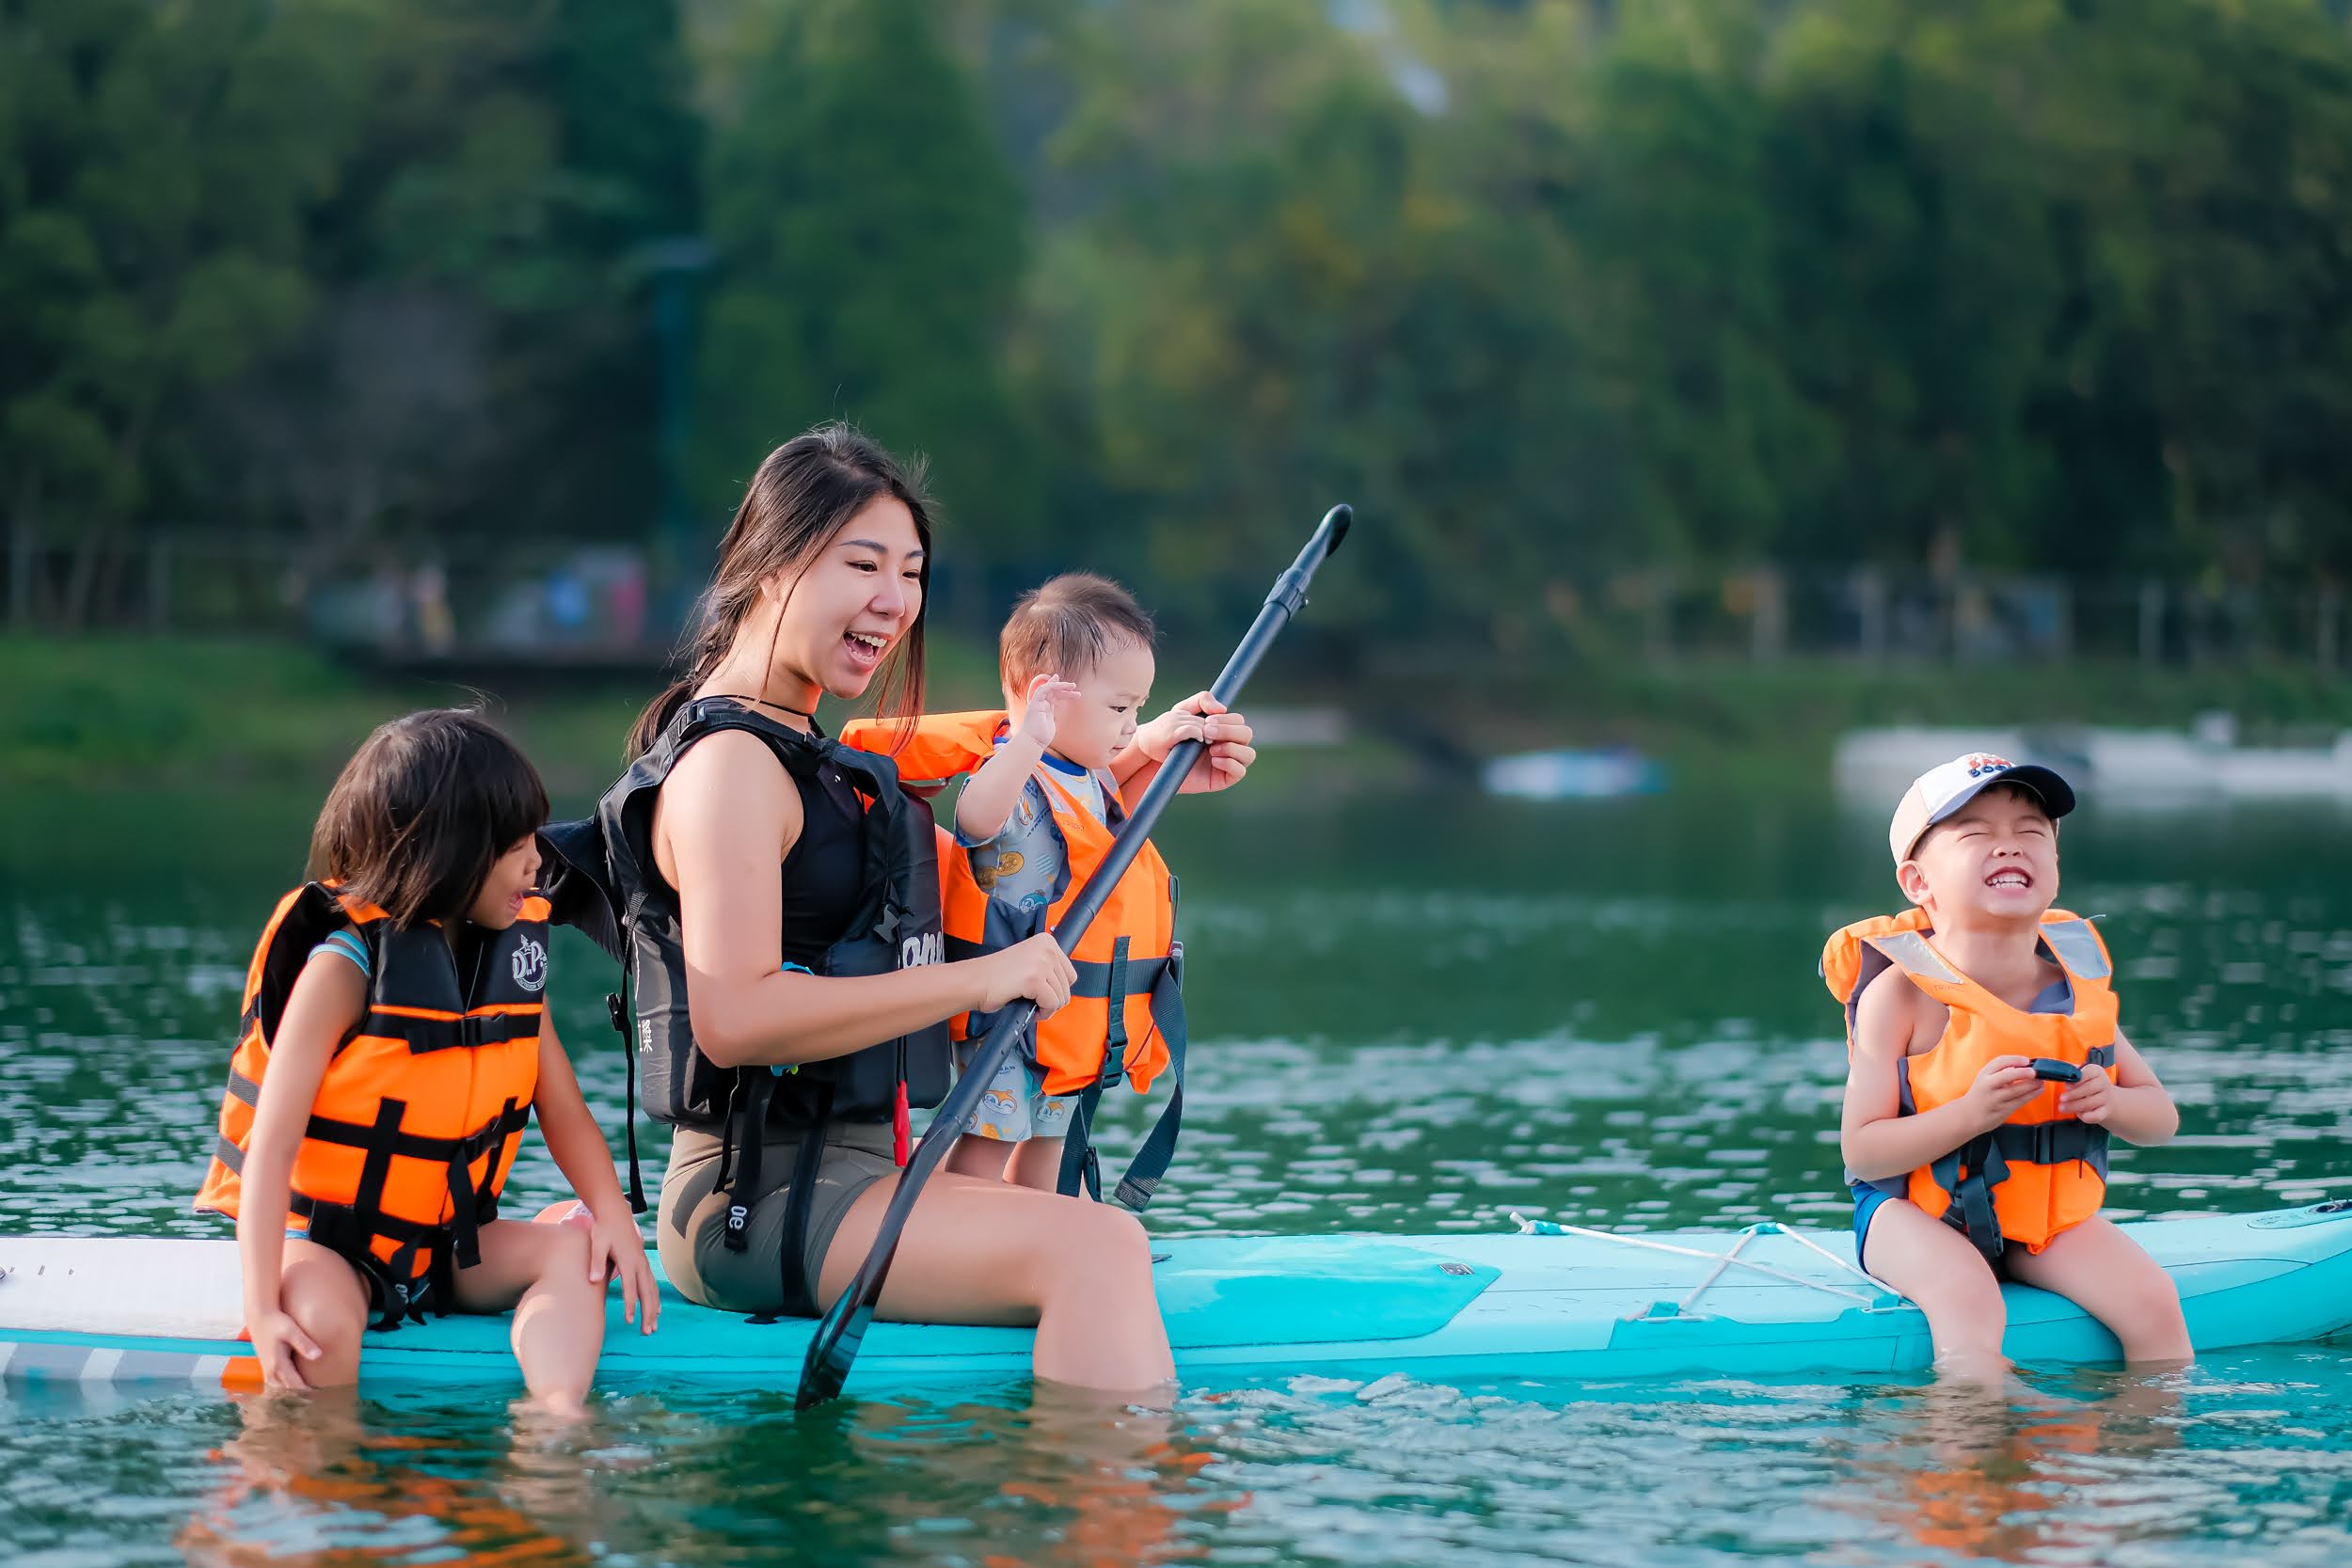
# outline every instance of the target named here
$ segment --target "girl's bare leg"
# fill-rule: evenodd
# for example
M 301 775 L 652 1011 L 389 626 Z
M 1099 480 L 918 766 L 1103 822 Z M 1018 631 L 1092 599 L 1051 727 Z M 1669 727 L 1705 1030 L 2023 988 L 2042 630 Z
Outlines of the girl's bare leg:
M 1124 1393 L 1154 1392 L 1174 1379 L 1171 1353 L 1152 1286 L 1149 1241 L 1138 1220 L 1120 1209 L 1065 1198 L 1009 1183 L 942 1172 L 932 1177 L 909 1218 L 879 1305 L 879 1316 L 897 1321 L 986 1324 L 1036 1324 L 1034 1369 L 1037 1377 L 1082 1387 Z M 819 1300 L 837 1298 L 869 1249 L 896 1183 L 880 1180 L 858 1196 L 831 1243 L 821 1272 Z
M 583 1410 L 605 1335 L 607 1282 L 590 1282 L 590 1235 L 580 1226 L 495 1220 L 480 1231 L 481 1263 L 455 1272 L 457 1306 L 470 1312 L 514 1311 L 511 1343 L 532 1400 L 552 1413 L 570 1416 Z
M 326 1247 L 299 1238 L 287 1238 L 282 1246 L 280 1305 L 324 1354 L 316 1362 L 295 1358 L 303 1380 L 312 1388 L 350 1386 L 357 1382 L 360 1350 L 370 1315 L 369 1289 L 358 1270 L 345 1258 Z

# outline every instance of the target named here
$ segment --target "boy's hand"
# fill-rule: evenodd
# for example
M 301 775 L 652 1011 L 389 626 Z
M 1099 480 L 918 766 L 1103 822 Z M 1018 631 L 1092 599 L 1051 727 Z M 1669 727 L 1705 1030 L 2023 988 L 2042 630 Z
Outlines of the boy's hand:
M 1137 729 L 1134 744 L 1152 764 L 1164 763 L 1175 746 L 1186 740 L 1201 740 L 1205 748 L 1183 784 L 1181 793 L 1203 793 L 1223 790 L 1240 782 L 1255 760 L 1254 732 L 1243 715 L 1231 711 L 1205 690 L 1181 701 L 1167 713 Z
M 2009 1054 L 1993 1058 L 1979 1073 L 1963 1099 L 1977 1124 L 1985 1131 L 2000 1125 L 2042 1089 L 2042 1081 L 2034 1074 L 2030 1059 L 2022 1055 Z
M 625 1203 L 596 1215 L 591 1232 L 591 1249 L 588 1278 L 593 1283 L 602 1283 L 609 1272 L 619 1280 L 623 1295 L 625 1322 L 638 1323 L 642 1307 L 641 1334 L 650 1335 L 655 1330 L 660 1309 L 659 1290 L 634 1217 Z
M 2103 1125 L 2111 1113 L 2116 1086 L 2108 1070 L 2096 1065 L 2085 1065 L 2078 1082 L 2068 1087 L 2059 1100 L 2059 1110 L 2091 1125 Z
M 1059 705 L 1074 700 L 1079 695 L 1079 687 L 1051 673 L 1035 676 L 1027 687 L 1023 717 L 1018 733 L 1042 749 L 1050 748 L 1057 736 Z
M 249 1338 L 261 1368 L 265 1387 L 305 1389 L 310 1387 L 300 1370 L 300 1360 L 317 1361 L 324 1352 L 291 1315 L 279 1308 L 260 1315 L 249 1325 Z

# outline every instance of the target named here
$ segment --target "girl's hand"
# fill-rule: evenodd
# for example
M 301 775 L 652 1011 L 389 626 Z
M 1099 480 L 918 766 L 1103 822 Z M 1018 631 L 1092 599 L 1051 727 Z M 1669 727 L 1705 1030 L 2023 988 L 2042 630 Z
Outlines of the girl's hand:
M 2103 1125 L 2112 1111 L 2116 1085 L 2107 1070 L 2096 1065 L 2086 1065 L 2077 1083 L 2068 1087 L 2059 1100 L 2058 1110 L 2091 1125 Z
M 1204 742 L 1204 748 L 1181 786 L 1181 793 L 1218 792 L 1240 782 L 1255 759 L 1254 732 L 1243 715 L 1231 711 L 1205 690 L 1181 701 L 1167 713 L 1137 729 L 1134 744 L 1151 763 L 1164 763 L 1175 746 L 1189 739 Z
M 1050 747 L 1057 736 L 1059 705 L 1075 700 L 1079 694 L 1079 687 L 1053 673 L 1042 673 L 1031 679 L 1025 695 L 1023 719 L 1018 733 L 1042 749 Z
M 993 1012 L 1024 998 L 1035 1001 L 1040 1018 L 1050 1015 L 1067 1003 L 1076 976 L 1073 964 L 1050 933 L 1041 933 L 1002 950 L 970 961 L 982 966 L 983 993 L 977 1011 Z
M 593 1283 L 602 1283 L 609 1264 L 612 1275 L 619 1280 L 624 1299 L 624 1322 L 638 1323 L 642 1307 L 641 1334 L 650 1335 L 656 1328 L 660 1308 L 659 1291 L 635 1218 L 624 1203 L 595 1215 L 591 1235 L 591 1249 L 588 1279 Z
M 1962 1100 L 1977 1124 L 1985 1131 L 2000 1125 L 2042 1089 L 2042 1081 L 2035 1076 L 2029 1057 L 2009 1054 L 1993 1058 L 1979 1072 Z
M 260 1315 L 249 1325 L 249 1336 L 266 1387 L 306 1390 L 310 1386 L 300 1370 L 300 1361 L 319 1359 L 324 1352 L 289 1314 L 278 1308 Z

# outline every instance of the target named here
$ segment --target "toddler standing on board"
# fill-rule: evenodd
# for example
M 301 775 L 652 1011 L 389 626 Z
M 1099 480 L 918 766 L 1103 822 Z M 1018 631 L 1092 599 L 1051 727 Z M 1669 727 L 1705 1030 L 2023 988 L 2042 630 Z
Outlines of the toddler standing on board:
M 1188 792 L 1223 789 L 1239 781 L 1255 756 L 1248 724 L 1204 691 L 1139 724 L 1155 675 L 1152 623 L 1125 589 L 1099 576 L 1073 572 L 1054 578 L 1019 599 L 999 638 L 1004 710 L 922 717 L 908 730 L 868 721 L 848 727 L 846 742 L 893 755 L 909 787 L 935 789 L 957 779 L 956 852 L 942 852 L 944 923 L 951 959 L 1000 948 L 1055 927 L 1107 853 L 1127 800 L 1139 797 L 1177 743 L 1198 739 L 1207 747 L 1183 786 Z M 949 1169 L 1043 1189 L 1101 1194 L 1089 1128 L 1102 1093 L 1124 1081 L 1139 1093 L 1170 1069 L 1177 1085 L 1116 1195 L 1136 1210 L 1148 1203 L 1169 1162 L 1180 1125 L 1184 1034 L 1174 879 L 1155 847 L 1146 842 L 1072 955 L 1078 974 L 1070 1003 L 1038 1023 L 991 1083 L 949 1159 Z M 965 1061 L 992 1021 L 977 1014 L 957 1023 Z
M 2058 822 L 2075 806 L 2074 791 L 2052 770 L 1978 752 L 1924 772 L 1899 800 L 1890 826 L 1890 847 L 1909 910 L 1848 926 L 1829 938 L 1820 969 L 1846 1011 L 1851 1053 L 1840 1143 L 1854 1195 L 1857 1260 L 1927 1313 L 1939 1367 L 1982 1377 L 2003 1369 L 2004 1277 L 2066 1296 L 2115 1333 L 2127 1361 L 2183 1360 L 2192 1354 L 2174 1284 L 2121 1228 L 2100 1216 L 2110 1136 L 2144 1146 L 2165 1142 L 2178 1130 L 2178 1111 L 2153 1071 L 2119 1029 L 2108 952 L 2089 921 L 2053 908 L 2058 889 Z
M 654 1330 L 658 1291 L 606 1145 L 545 1010 L 548 905 L 535 891 L 548 796 L 532 764 L 498 731 L 470 711 L 412 713 L 375 730 L 344 768 L 315 824 L 309 881 L 282 897 L 253 955 L 215 1150 L 196 1207 L 237 1218 L 247 1329 L 266 1385 L 302 1389 L 356 1382 L 363 1332 L 433 1311 L 515 1312 L 512 1343 L 528 1388 L 540 1405 L 564 1415 L 580 1408 L 602 1348 L 607 1270 L 621 1280 L 627 1319 Z M 587 1203 L 587 1225 L 499 1220 L 495 1202 L 534 1110 L 557 1165 Z

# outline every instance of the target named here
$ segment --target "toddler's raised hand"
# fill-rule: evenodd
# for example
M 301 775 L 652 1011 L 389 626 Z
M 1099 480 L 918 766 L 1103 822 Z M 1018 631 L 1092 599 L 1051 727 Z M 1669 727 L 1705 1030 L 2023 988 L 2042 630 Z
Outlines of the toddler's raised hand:
M 1049 748 L 1056 739 L 1059 705 L 1074 700 L 1079 692 L 1079 687 L 1053 673 L 1038 674 L 1029 682 L 1025 700 L 1025 708 L 1018 733 L 1041 748 Z

